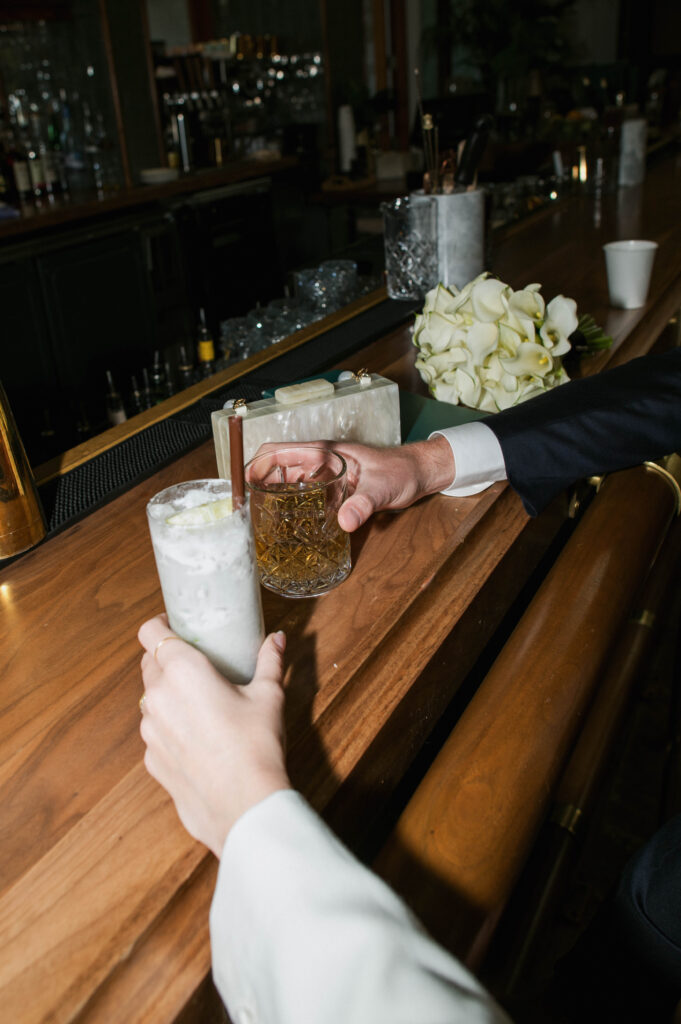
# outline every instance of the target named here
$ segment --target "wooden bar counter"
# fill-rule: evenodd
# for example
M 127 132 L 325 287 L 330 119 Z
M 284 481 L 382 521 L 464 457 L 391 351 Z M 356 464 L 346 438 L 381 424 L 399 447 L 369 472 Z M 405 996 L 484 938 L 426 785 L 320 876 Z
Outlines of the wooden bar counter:
M 4 1019 L 15 1021 L 171 1021 L 192 1018 L 192 1004 L 210 968 L 207 914 L 216 873 L 216 860 L 185 833 L 167 796 L 145 771 L 139 730 L 140 656 L 136 633 L 142 621 L 163 609 L 145 515 L 147 499 L 172 482 L 215 475 L 213 444 L 206 442 L 0 571 L 0 1001 Z M 287 727 L 292 780 L 349 843 L 361 844 L 388 797 L 394 791 L 563 520 L 553 512 L 531 523 L 509 487 L 499 483 L 479 496 L 462 500 L 435 496 L 399 514 L 380 514 L 353 538 L 353 572 L 341 588 L 317 600 L 289 601 L 264 593 L 266 627 L 288 632 Z M 538 280 L 547 299 L 560 292 L 573 298 L 616 338 L 612 351 L 584 362 L 581 372 L 592 372 L 652 349 L 672 313 L 681 306 L 681 166 L 673 159 L 650 170 L 646 185 L 597 200 L 591 195 L 559 202 L 494 242 L 491 268 L 515 287 Z M 649 301 L 642 310 L 617 311 L 609 309 L 601 244 L 614 237 L 648 237 L 659 242 Z M 404 327 L 357 351 L 357 363 L 417 389 L 409 329 Z M 503 699 L 494 714 L 504 716 Z

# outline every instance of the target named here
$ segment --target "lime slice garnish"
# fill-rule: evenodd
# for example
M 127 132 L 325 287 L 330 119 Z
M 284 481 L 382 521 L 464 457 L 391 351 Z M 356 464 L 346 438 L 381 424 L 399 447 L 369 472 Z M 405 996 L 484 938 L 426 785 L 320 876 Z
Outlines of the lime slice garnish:
M 232 498 L 227 497 L 177 512 L 166 519 L 167 524 L 181 526 L 195 526 L 208 525 L 218 521 L 233 513 Z

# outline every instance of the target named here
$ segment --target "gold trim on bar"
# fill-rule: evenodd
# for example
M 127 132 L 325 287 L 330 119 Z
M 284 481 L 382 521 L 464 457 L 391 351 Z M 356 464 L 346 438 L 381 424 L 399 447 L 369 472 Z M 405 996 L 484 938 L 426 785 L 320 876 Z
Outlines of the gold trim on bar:
M 314 322 L 265 349 L 176 394 L 151 408 L 59 455 L 37 467 L 34 471 L 37 484 L 42 485 L 54 478 L 61 476 L 145 429 L 233 382 L 284 354 L 303 345 L 329 330 L 347 321 L 386 300 L 387 294 L 384 286 L 354 300 L 346 306 L 324 318 Z

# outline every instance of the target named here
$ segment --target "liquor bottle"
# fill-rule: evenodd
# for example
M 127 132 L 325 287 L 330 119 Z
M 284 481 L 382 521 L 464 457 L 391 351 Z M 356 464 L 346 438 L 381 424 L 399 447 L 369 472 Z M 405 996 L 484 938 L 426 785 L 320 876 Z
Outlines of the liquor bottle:
M 166 398 L 171 397 L 175 394 L 176 390 L 170 364 L 167 360 L 165 366 L 165 373 L 164 396 Z
M 162 362 L 161 352 L 157 350 L 154 353 L 152 367 L 150 373 L 151 391 L 153 400 L 156 405 L 166 398 L 166 376 L 165 369 Z
M 154 407 L 153 391 L 151 385 L 147 368 L 145 366 L 142 370 L 142 392 L 141 390 L 142 407 L 144 410 Z
M 79 444 L 91 437 L 93 432 L 87 410 L 82 402 L 77 402 L 78 412 L 75 426 L 76 444 Z
M 131 386 L 129 402 L 129 406 L 131 415 L 135 415 L 143 411 L 143 400 L 136 375 L 131 375 Z
M 57 433 L 53 425 L 52 413 L 50 407 L 44 407 L 42 411 L 42 424 L 39 433 L 41 444 L 41 460 L 44 461 L 49 458 L 58 453 L 56 448 L 57 442 Z
M 21 142 L 27 156 L 29 173 L 33 196 L 38 199 L 47 195 L 48 191 L 45 161 L 44 156 L 45 149 L 40 112 L 35 104 L 30 104 L 28 114 L 21 126 Z
M 126 421 L 127 417 L 122 398 L 115 385 L 114 379 L 111 371 L 107 369 L 106 374 L 108 389 L 106 397 L 106 410 L 108 423 L 113 426 Z
M 46 193 L 45 171 L 42 156 L 39 148 L 29 140 L 26 151 L 28 159 L 28 164 L 29 174 L 33 196 L 39 198 Z
M 163 93 L 163 108 L 164 142 L 166 153 L 168 168 L 180 170 L 181 166 L 181 162 L 180 143 L 178 131 L 178 126 L 174 110 L 175 106 L 173 98 L 167 93 Z
M 39 150 L 43 163 L 46 191 L 49 196 L 57 196 L 68 190 L 67 186 L 61 150 L 60 135 L 56 119 L 57 115 L 56 109 L 51 105 L 45 108 L 45 118 L 44 133 L 39 145 Z
M 197 333 L 198 375 L 200 379 L 210 376 L 215 372 L 215 347 L 212 335 L 206 326 L 205 312 L 202 307 L 199 311 L 199 323 Z
M 75 116 L 82 114 L 79 95 L 76 91 L 69 95 L 64 89 L 60 89 L 59 96 L 61 115 L 60 145 L 63 156 L 63 165 L 68 191 L 75 197 L 86 196 L 94 186 L 86 156 L 81 116 Z
M 68 190 L 65 172 L 62 138 L 63 120 L 63 111 L 60 97 L 56 92 L 50 56 L 49 38 L 43 30 L 42 35 L 42 54 L 37 75 L 40 106 L 32 110 L 32 126 L 43 162 L 46 190 L 49 196 L 56 196 Z
M 15 197 L 15 201 L 19 203 L 29 201 L 32 195 L 32 189 L 29 173 L 27 156 L 18 143 L 10 105 L 10 116 L 4 126 L 4 145 L 5 181 L 11 192 Z
M 14 174 L 12 165 L 8 157 L 7 146 L 4 136 L 0 133 L 0 203 L 8 205 L 18 205 L 18 195 L 16 190 Z
M 179 360 L 178 369 L 180 390 L 183 390 L 193 385 L 196 381 L 196 372 L 193 364 L 185 346 L 180 344 L 179 353 Z

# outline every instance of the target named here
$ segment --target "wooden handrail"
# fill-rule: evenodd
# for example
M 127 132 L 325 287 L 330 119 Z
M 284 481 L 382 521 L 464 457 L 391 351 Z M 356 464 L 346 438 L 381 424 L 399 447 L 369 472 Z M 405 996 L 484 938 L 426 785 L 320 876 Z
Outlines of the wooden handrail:
M 664 477 L 639 467 L 609 476 L 554 565 L 477 692 L 403 812 L 374 866 L 381 875 L 401 893 L 434 936 L 473 967 L 478 966 L 530 849 L 603 668 L 611 646 L 654 559 L 674 513 L 676 496 Z
M 576 839 L 588 825 L 605 771 L 622 730 L 622 725 L 633 694 L 644 678 L 643 671 L 665 619 L 671 592 L 676 583 L 681 562 L 681 521 L 678 516 L 668 531 L 661 549 L 617 641 L 585 724 L 557 787 L 550 816 L 543 829 L 537 857 L 533 854 L 531 873 L 526 872 L 527 885 L 523 886 L 522 909 L 513 919 L 512 953 L 504 965 L 504 991 L 507 998 L 521 985 L 525 969 L 542 938 L 544 922 L 548 920 L 559 899 L 568 870 L 580 846 Z

